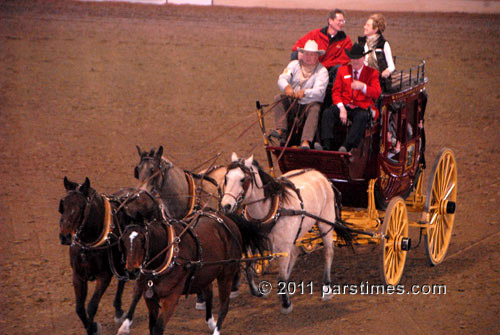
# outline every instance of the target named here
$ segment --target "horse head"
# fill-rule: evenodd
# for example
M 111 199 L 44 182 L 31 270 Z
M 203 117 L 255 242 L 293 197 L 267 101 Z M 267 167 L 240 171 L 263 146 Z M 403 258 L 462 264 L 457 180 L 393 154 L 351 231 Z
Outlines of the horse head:
M 131 222 L 139 224 L 143 224 L 147 221 L 160 220 L 163 218 L 161 209 L 161 205 L 156 197 L 152 193 L 142 189 L 128 188 L 124 188 L 113 194 L 116 200 L 119 203 L 117 211 L 118 215 L 123 214 L 126 216 L 125 222 Z
M 90 182 L 88 178 L 86 178 L 84 183 L 80 185 L 70 181 L 64 176 L 64 186 L 67 192 L 65 196 L 60 200 L 59 207 L 59 213 L 61 214 L 60 223 L 60 240 L 62 245 L 71 245 L 74 236 L 84 221 L 85 217 L 86 209 L 90 204 L 92 196 L 95 192 L 90 186 Z
M 153 148 L 148 154 L 146 151 L 141 151 L 140 147 L 136 146 L 140 157 L 140 161 L 134 170 L 134 177 L 139 180 L 138 188 L 152 192 L 153 191 L 160 191 L 165 173 L 172 165 L 171 163 L 162 157 L 163 153 L 163 148 L 161 145 L 156 152 Z
M 125 266 L 126 270 L 132 273 L 137 272 L 141 267 L 143 263 L 146 259 L 146 253 L 148 245 L 147 237 L 147 233 L 146 226 L 138 225 L 134 224 L 126 227 L 120 239 L 121 252 L 125 255 L 126 262 Z
M 245 200 L 245 198 L 253 192 L 255 186 L 262 188 L 262 183 L 260 180 L 257 165 L 252 156 L 245 160 L 239 158 L 234 152 L 232 155 L 232 163 L 228 166 L 224 181 L 224 189 L 221 206 L 225 213 L 233 213 Z

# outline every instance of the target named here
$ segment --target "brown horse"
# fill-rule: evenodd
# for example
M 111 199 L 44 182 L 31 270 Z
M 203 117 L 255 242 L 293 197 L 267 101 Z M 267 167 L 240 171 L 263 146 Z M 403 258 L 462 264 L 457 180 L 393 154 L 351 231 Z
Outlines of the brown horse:
M 60 240 L 62 245 L 70 245 L 70 262 L 73 272 L 73 284 L 76 301 L 76 313 L 80 318 L 88 334 L 102 334 L 101 325 L 93 321 L 101 298 L 109 285 L 114 274 L 119 278 L 118 286 L 113 304 L 115 308 L 115 322 L 122 323 L 124 316 L 121 299 L 125 283 L 129 279 L 129 275 L 125 272 L 120 253 L 118 242 L 121 233 L 127 224 L 153 219 L 160 214 L 155 198 L 145 192 L 138 192 L 133 189 L 123 189 L 108 197 L 99 194 L 90 187 L 90 182 L 87 177 L 82 185 L 69 181 L 65 176 L 64 185 L 67 193 L 61 200 L 59 206 L 60 218 Z M 85 304 L 89 281 L 96 280 L 96 286 L 93 295 L 85 311 Z M 142 292 L 135 289 L 134 300 L 126 317 L 131 319 Z
M 239 261 L 242 256 L 242 251 L 252 246 L 248 241 L 253 239 L 257 244 L 262 236 L 245 231 L 246 236 L 244 242 L 238 225 L 232 219 L 209 212 L 196 212 L 187 221 L 171 220 L 163 223 L 155 221 L 145 225 L 131 225 L 126 228 L 121 239 L 126 255 L 126 268 L 130 271 L 141 268 L 141 274 L 138 281 L 145 292 L 144 296 L 149 310 L 149 324 L 150 334 L 162 334 L 167 323 L 172 315 L 181 295 L 195 293 L 202 294 L 206 302 L 206 321 L 213 334 L 219 334 L 228 311 L 232 283 L 235 276 L 239 271 Z M 212 314 L 212 283 L 216 279 L 218 284 L 220 306 L 217 323 L 215 323 Z
M 135 167 L 134 174 L 139 181 L 138 188 L 152 192 L 160 198 L 164 207 L 163 207 L 166 217 L 174 219 L 182 219 L 188 216 L 197 209 L 218 209 L 220 198 L 222 194 L 220 187 L 227 169 L 223 166 L 212 167 L 199 173 L 194 173 L 188 172 L 176 166 L 163 156 L 163 146 L 159 146 L 158 150 L 151 149 L 149 153 L 141 150 L 139 146 L 136 147 L 140 158 L 139 164 Z M 231 297 L 236 297 L 238 294 L 239 272 L 234 280 Z M 199 294 L 195 308 L 201 310 L 205 308 L 201 295 Z

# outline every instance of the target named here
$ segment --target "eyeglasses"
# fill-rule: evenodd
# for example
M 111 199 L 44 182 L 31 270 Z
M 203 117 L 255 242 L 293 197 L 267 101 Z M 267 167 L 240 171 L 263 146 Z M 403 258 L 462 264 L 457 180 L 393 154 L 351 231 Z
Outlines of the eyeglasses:
M 346 22 L 346 20 L 344 19 L 335 19 L 340 23 L 345 24 Z

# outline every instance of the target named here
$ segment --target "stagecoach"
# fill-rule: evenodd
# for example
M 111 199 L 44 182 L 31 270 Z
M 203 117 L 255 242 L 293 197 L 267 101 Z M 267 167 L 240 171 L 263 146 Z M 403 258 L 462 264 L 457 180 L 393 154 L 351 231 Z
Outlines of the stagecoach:
M 370 121 L 360 145 L 349 153 L 319 150 L 306 150 L 296 146 L 282 147 L 269 142 L 264 122 L 264 116 L 268 109 L 257 101 L 257 111 L 271 175 L 275 175 L 273 157 L 282 173 L 295 169 L 314 168 L 326 175 L 341 194 L 342 212 L 341 217 L 343 222 L 354 231 L 354 243 L 360 245 L 375 244 L 380 245 L 380 267 L 384 284 L 397 285 L 401 279 L 407 254 L 412 247 L 408 231 L 410 227 L 419 228 L 430 265 L 436 265 L 444 260 L 451 237 L 455 213 L 457 190 L 457 168 L 453 151 L 447 148 L 441 149 L 432 167 L 427 188 L 424 192 L 425 145 L 424 116 L 427 102 L 425 68 L 425 61 L 405 60 L 409 65 L 392 77 L 392 90 L 382 94 L 378 101 L 379 118 Z M 313 229 L 296 243 L 306 253 L 321 247 L 317 229 Z M 341 246 L 344 242 L 334 236 L 334 243 Z M 346 133 L 346 127 L 340 127 L 336 133 Z M 421 214 L 412 214 L 409 219 L 408 212 Z

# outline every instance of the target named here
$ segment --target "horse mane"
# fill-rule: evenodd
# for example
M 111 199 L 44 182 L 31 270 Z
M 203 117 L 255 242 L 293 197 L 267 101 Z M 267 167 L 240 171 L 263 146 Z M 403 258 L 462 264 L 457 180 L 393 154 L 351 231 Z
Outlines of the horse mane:
M 253 160 L 253 166 L 256 167 L 260 177 L 263 184 L 264 192 L 264 197 L 271 197 L 275 195 L 279 195 L 285 203 L 291 196 L 290 190 L 294 188 L 293 184 L 289 180 L 283 179 L 277 179 L 273 177 L 264 171 L 256 160 Z

